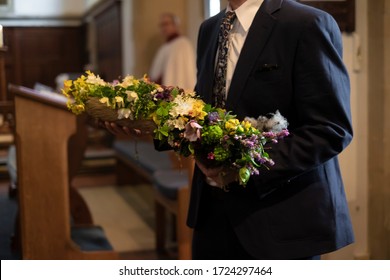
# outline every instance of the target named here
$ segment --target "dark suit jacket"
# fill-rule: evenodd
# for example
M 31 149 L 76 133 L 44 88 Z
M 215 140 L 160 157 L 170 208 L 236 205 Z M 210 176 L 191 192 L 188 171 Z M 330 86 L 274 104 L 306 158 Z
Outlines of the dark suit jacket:
M 226 108 L 242 119 L 246 116 L 255 117 L 279 110 L 289 121 L 290 136 L 270 147 L 269 154 L 276 163 L 270 170 L 263 170 L 259 176 L 252 176 L 245 190 L 237 193 L 229 193 L 225 202 L 226 210 L 240 240 L 248 252 L 257 258 L 280 259 L 298 258 L 321 254 L 338 249 L 353 242 L 353 234 L 337 156 L 349 143 L 352 137 L 349 78 L 342 61 L 342 45 L 340 31 L 333 18 L 325 12 L 288 0 L 265 0 L 255 17 L 240 55 L 228 94 Z M 207 20 L 201 25 L 198 38 L 197 57 L 198 76 L 196 90 L 207 103 L 212 103 L 213 76 L 219 26 L 225 11 Z M 188 220 L 188 226 L 197 227 L 202 223 L 204 197 L 201 190 L 205 187 L 204 175 L 196 168 L 193 183 Z

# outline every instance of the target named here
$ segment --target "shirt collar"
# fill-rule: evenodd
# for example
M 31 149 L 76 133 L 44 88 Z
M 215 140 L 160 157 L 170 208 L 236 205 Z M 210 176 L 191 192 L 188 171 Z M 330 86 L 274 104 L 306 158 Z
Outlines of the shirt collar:
M 237 13 L 236 14 L 238 20 L 242 26 L 246 33 L 249 29 L 258 10 L 263 2 L 263 0 L 248 0 L 233 12 Z M 229 4 L 225 12 L 232 11 L 232 9 Z

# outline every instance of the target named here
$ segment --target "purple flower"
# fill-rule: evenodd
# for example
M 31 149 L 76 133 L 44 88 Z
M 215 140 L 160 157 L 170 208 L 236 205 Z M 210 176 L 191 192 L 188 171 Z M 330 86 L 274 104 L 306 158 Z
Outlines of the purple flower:
M 186 124 L 184 133 L 184 137 L 190 141 L 190 142 L 194 142 L 198 140 L 200 138 L 201 134 L 200 129 L 203 127 L 196 122 L 197 121 L 192 120 Z
M 278 133 L 277 136 L 278 138 L 282 138 L 286 137 L 290 135 L 289 131 L 286 129 L 284 129 Z
M 213 152 L 210 152 L 209 154 L 208 152 L 207 159 L 212 160 L 216 159 L 215 158 L 215 156 Z
M 220 120 L 218 112 L 209 112 L 208 115 L 208 119 L 210 123 L 210 124 L 214 124 Z
M 249 148 L 253 148 L 255 145 L 255 143 L 249 139 L 245 139 L 241 141 L 244 146 Z
M 262 135 L 267 138 L 275 138 L 276 136 L 277 135 L 273 132 L 272 131 L 268 132 L 263 132 Z
M 173 99 L 173 97 L 171 93 L 174 88 L 175 87 L 162 87 L 162 90 L 159 90 L 154 96 L 154 97 L 157 101 L 158 99 L 168 101 L 172 101 Z

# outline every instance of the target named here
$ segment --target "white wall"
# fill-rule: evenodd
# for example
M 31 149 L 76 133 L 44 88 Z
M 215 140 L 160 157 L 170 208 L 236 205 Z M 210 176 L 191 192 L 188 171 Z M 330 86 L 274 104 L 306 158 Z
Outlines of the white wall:
M 134 62 L 135 48 L 134 44 L 135 44 L 133 36 L 134 35 L 131 28 L 122 28 L 122 55 L 123 59 L 122 68 L 122 72 L 123 76 L 130 75 L 134 74 Z M 133 25 L 133 20 L 134 20 L 132 11 L 133 9 L 133 0 L 126 0 L 122 2 L 122 26 L 129 27 Z
M 52 17 L 65 16 L 79 16 L 83 14 L 86 8 L 86 4 L 84 0 L 28 0 L 14 0 L 14 16 L 31 16 L 44 17 L 48 16 Z
M 85 4 L 87 9 L 91 8 L 92 6 L 101 1 L 102 0 L 85 0 Z
M 87 1 L 89 2 L 92 0 L 13 0 L 13 8 L 5 14 L 1 14 L 0 24 L 4 26 L 62 26 L 67 25 L 76 26 L 81 24 L 80 18 L 85 12 L 87 8 Z

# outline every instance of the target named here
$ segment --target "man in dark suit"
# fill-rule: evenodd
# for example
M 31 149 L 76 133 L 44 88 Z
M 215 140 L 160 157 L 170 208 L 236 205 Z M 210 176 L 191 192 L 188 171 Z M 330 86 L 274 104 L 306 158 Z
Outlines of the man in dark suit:
M 245 189 L 237 184 L 235 171 L 207 168 L 198 162 L 194 175 L 188 220 L 188 225 L 194 228 L 193 259 L 317 259 L 319 255 L 336 250 L 353 242 L 353 233 L 337 157 L 352 139 L 349 78 L 342 61 L 342 45 L 340 31 L 333 18 L 324 12 L 290 0 L 230 0 L 227 9 L 207 20 L 200 27 L 197 51 L 197 64 L 198 70 L 196 92 L 202 96 L 206 103 L 217 104 L 215 87 L 220 55 L 227 50 L 218 49 L 220 25 L 228 11 L 235 12 L 228 38 L 227 69 L 223 76 L 225 91 L 223 106 L 241 119 L 245 117 L 258 117 L 278 110 L 287 118 L 291 135 L 278 143 L 270 145 L 269 154 L 276 164 L 269 170 L 264 170 L 257 176 L 252 176 Z M 219 187 L 227 185 L 228 193 Z

